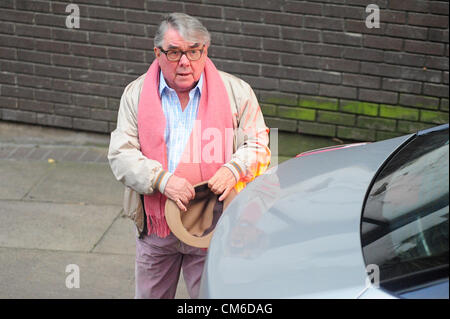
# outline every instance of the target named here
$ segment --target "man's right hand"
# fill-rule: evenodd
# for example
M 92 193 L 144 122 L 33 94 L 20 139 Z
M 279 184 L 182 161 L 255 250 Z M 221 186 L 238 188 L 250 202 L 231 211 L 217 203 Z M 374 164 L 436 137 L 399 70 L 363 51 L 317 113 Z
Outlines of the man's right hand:
M 195 191 L 193 186 L 185 179 L 174 175 L 172 175 L 168 180 L 164 190 L 164 195 L 169 198 L 173 200 L 182 211 L 187 211 L 186 207 L 190 200 L 194 199 L 195 195 Z

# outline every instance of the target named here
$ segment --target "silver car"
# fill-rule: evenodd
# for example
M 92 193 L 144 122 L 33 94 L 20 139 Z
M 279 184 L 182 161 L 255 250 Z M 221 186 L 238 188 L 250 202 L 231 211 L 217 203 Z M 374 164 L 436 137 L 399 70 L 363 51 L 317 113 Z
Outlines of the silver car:
M 209 248 L 201 283 L 200 298 L 449 298 L 449 237 L 449 125 L 445 125 L 376 143 L 362 143 L 333 147 L 304 153 L 273 168 L 257 178 L 241 192 L 224 212 L 217 225 Z

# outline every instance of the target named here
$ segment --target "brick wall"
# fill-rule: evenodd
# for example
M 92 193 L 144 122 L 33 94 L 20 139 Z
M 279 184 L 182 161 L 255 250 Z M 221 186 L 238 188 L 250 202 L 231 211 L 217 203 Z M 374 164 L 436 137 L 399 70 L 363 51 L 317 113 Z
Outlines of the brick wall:
M 448 84 L 449 72 L 448 53 L 448 3 L 444 1 L 402 0 L 313 0 L 307 1 L 251 0 L 156 1 L 134 0 L 74 0 L 80 8 L 80 29 L 69 29 L 65 27 L 67 1 L 0 0 L 0 119 L 5 120 L 107 133 L 114 129 L 120 97 L 126 84 L 145 72 L 153 59 L 152 44 L 156 26 L 165 12 L 181 11 L 198 17 L 212 33 L 212 47 L 208 52 L 218 68 L 241 77 L 251 84 L 259 99 L 268 125 L 284 131 L 355 140 L 380 140 L 442 123 L 448 122 Z M 367 29 L 365 7 L 372 2 L 380 7 L 380 28 Z

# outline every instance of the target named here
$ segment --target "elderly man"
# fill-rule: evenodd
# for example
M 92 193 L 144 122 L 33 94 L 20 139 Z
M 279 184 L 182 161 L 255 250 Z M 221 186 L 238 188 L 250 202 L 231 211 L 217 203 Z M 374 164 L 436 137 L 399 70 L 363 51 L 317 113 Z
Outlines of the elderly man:
M 171 13 L 162 21 L 154 38 L 154 51 L 156 58 L 147 72 L 126 87 L 121 99 L 116 130 L 112 132 L 108 157 L 115 177 L 125 185 L 124 211 L 135 221 L 137 233 L 135 278 L 136 282 L 135 298 L 174 298 L 181 267 L 191 299 L 198 296 L 200 280 L 207 250 L 189 246 L 179 241 L 171 232 L 165 219 L 164 205 L 167 198 L 173 200 L 181 211 L 185 211 L 188 204 L 195 194 L 193 185 L 207 180 L 210 190 L 219 196 L 220 201 L 224 200 L 233 188 L 238 190 L 266 169 L 270 160 L 270 151 L 268 147 L 268 131 L 253 90 L 246 82 L 218 70 L 207 56 L 211 38 L 207 30 L 196 18 L 180 13 Z

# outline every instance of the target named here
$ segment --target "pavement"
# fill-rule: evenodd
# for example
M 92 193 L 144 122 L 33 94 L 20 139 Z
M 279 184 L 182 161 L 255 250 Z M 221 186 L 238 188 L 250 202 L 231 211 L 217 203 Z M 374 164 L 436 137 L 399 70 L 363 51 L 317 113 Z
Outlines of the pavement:
M 122 208 L 123 185 L 114 178 L 107 160 L 109 134 L 100 134 L 0 121 L 0 299 L 11 298 L 59 298 L 106 299 L 117 298 L 126 299 L 134 297 L 135 232 L 133 222 L 124 216 Z M 181 274 L 175 298 L 184 299 L 190 298 Z M 67 288 L 66 281 L 71 287 L 76 274 L 72 265 L 76 265 L 79 276 L 79 287 Z M 279 163 L 289 158 L 280 156 Z
M 109 299 L 118 298 L 134 298 L 135 233 L 133 223 L 123 215 L 122 206 L 123 185 L 115 180 L 107 161 L 109 135 L 81 132 L 0 121 L 0 298 L 42 298 L 46 299 L 57 298 Z M 184 281 L 181 275 L 175 298 L 185 299 L 189 298 Z M 72 278 L 79 272 L 79 289 L 76 285 L 77 281 Z

